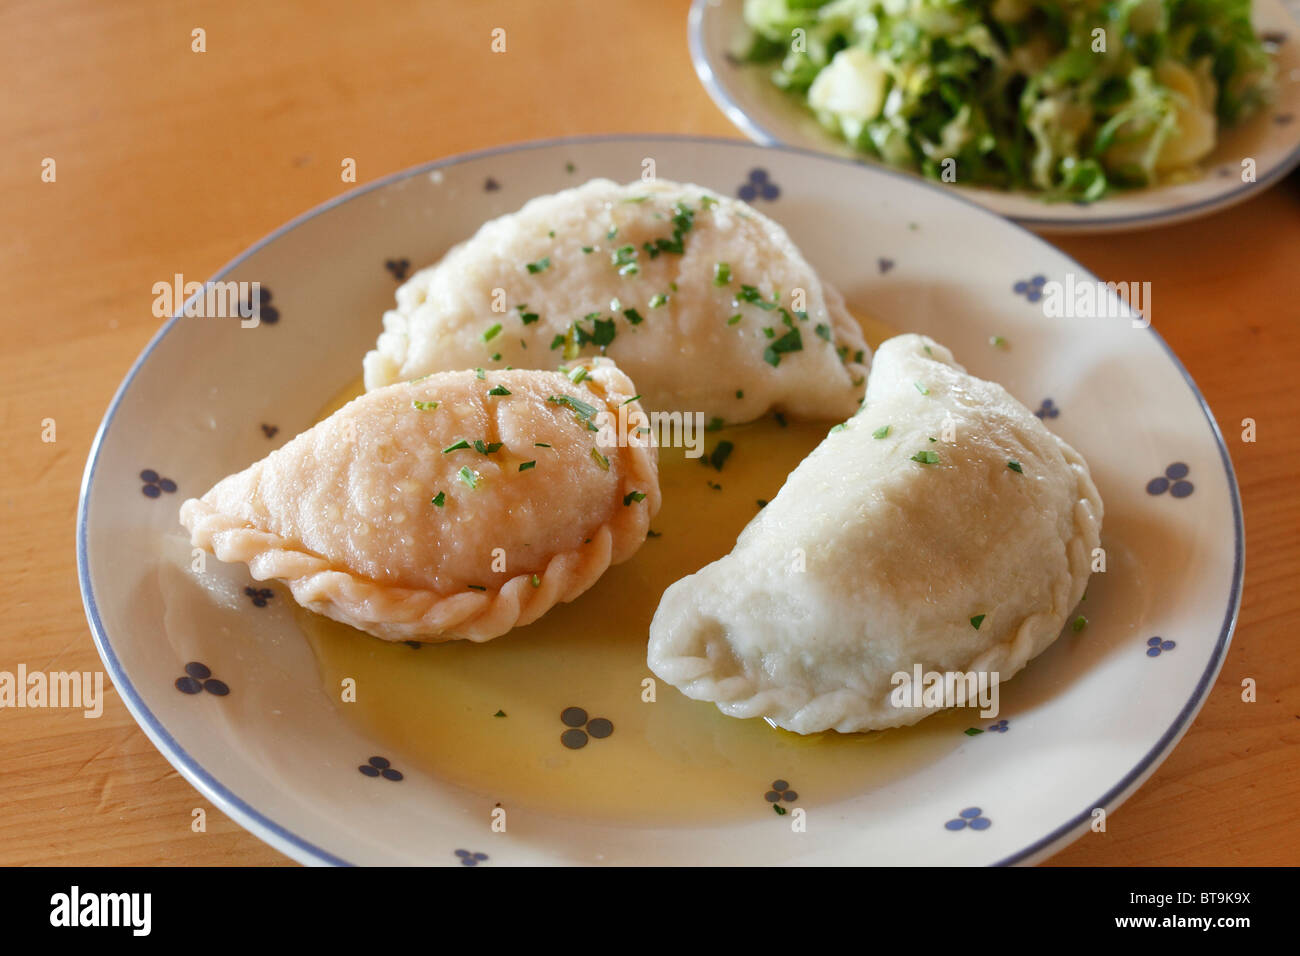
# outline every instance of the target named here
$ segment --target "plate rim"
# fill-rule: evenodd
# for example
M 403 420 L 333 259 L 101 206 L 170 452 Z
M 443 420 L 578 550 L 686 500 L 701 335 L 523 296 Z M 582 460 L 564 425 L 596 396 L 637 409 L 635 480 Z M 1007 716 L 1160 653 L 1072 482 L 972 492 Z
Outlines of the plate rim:
M 1300 165 L 1300 135 L 1290 152 L 1276 165 L 1255 181 L 1238 185 L 1228 192 L 1192 203 L 1181 204 L 1162 211 L 1082 219 L 1068 219 L 1046 216 L 1013 215 L 1001 212 L 958 191 L 953 192 L 994 214 L 1029 228 L 1062 234 L 1135 230 L 1169 226 L 1229 208 L 1247 200 L 1255 189 L 1266 191 Z M 714 104 L 735 127 L 757 145 L 807 151 L 829 156 L 837 155 L 787 143 L 769 130 L 739 106 L 719 77 L 719 73 L 703 42 L 703 20 L 706 9 L 715 6 L 708 0 L 693 0 L 687 19 L 689 56 L 697 78 Z M 865 156 L 854 158 L 839 156 L 837 158 L 903 174 L 909 178 L 927 183 L 934 183 L 917 174 L 904 171 Z M 1279 7 L 1295 20 L 1291 11 L 1281 0 L 1277 0 Z M 1300 31 L 1300 21 L 1294 24 Z
M 310 842 L 243 800 L 183 748 L 145 703 L 116 656 L 100 614 L 91 580 L 87 538 L 89 499 L 103 443 L 122 402 L 140 370 L 183 315 L 184 303 L 152 336 L 115 391 L 91 443 L 78 496 L 76 526 L 76 556 L 79 587 L 91 636 L 113 683 L 136 722 L 159 751 L 186 780 L 244 828 L 298 862 L 349 867 L 354 864 Z M 1189 699 L 1152 749 L 1098 800 L 1028 846 L 990 865 L 1003 866 L 1034 862 L 1072 842 L 1090 820 L 1093 807 L 1116 808 L 1156 770 L 1185 733 L 1204 704 L 1226 658 L 1238 618 L 1244 574 L 1245 533 L 1240 493 L 1227 444 L 1206 400 L 1185 366 L 1152 325 L 1146 326 L 1189 388 L 1210 428 L 1225 471 L 1234 524 L 1234 560 L 1226 613 L 1208 664 Z M 998 214 L 971 199 L 901 171 L 809 149 L 784 145 L 765 146 L 741 139 L 691 134 L 661 133 L 616 133 L 566 136 L 516 142 L 458 153 L 393 172 L 340 194 L 290 219 L 240 252 L 207 281 L 216 282 L 259 251 L 309 221 L 367 193 L 437 170 L 509 153 L 596 143 L 660 140 L 683 144 L 761 149 L 854 166 L 868 173 L 902 180 L 990 216 L 1063 258 L 1082 275 L 1094 275 L 1075 259 L 1017 221 Z

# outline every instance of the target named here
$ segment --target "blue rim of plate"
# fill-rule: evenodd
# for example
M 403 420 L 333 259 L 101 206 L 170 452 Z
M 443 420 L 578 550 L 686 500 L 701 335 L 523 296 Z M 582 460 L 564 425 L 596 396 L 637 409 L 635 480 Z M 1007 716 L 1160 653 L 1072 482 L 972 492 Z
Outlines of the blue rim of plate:
M 1242 184 L 1231 191 L 1194 203 L 1180 205 L 1164 211 L 1102 218 L 1075 219 L 1029 216 L 1002 216 L 1022 226 L 1050 230 L 1100 230 L 1126 226 L 1147 227 L 1170 225 L 1213 211 L 1225 209 L 1244 201 L 1256 190 L 1263 192 L 1300 165 L 1300 142 L 1293 150 L 1256 182 Z M 698 79 L 714 103 L 732 124 L 759 146 L 810 152 L 903 175 L 915 181 L 937 185 L 921 176 L 893 168 L 868 157 L 852 158 L 789 145 L 759 123 L 739 106 L 718 80 L 717 71 L 704 46 L 702 38 L 702 19 L 709 0 L 693 0 L 688 17 L 688 42 L 690 57 Z M 980 206 L 995 215 L 1003 215 L 964 194 L 959 190 L 952 190 L 959 198 Z
M 142 367 L 182 315 L 184 305 L 156 333 L 132 365 L 112 399 L 91 446 L 79 494 L 76 533 L 77 565 L 80 589 L 92 637 L 113 682 L 137 723 L 168 761 L 201 793 L 255 835 L 303 863 L 288 847 L 302 852 L 309 862 L 350 867 L 351 863 L 317 846 L 268 817 L 233 793 L 183 749 L 146 705 L 117 658 L 100 616 L 90 577 L 86 539 L 89 493 L 94 479 L 100 449 L 122 400 Z M 1090 271 L 1036 234 L 964 197 L 905 173 L 807 149 L 785 146 L 764 147 L 744 140 L 695 135 L 650 133 L 589 135 L 529 141 L 462 153 L 396 172 L 333 198 L 296 217 L 259 240 L 218 270 L 209 281 L 218 281 L 251 256 L 308 221 L 362 195 L 435 170 L 512 152 L 597 143 L 661 140 L 694 145 L 762 149 L 855 166 L 868 174 L 900 179 L 969 206 L 1025 234 L 1033 242 L 1063 257 L 1083 275 L 1092 276 Z M 1039 840 L 992 865 L 1015 865 L 1050 848 L 1090 822 L 1094 807 L 1113 809 L 1112 802 L 1155 770 L 1189 726 L 1203 704 L 1226 656 L 1238 615 L 1244 571 L 1244 527 L 1239 490 L 1227 447 L 1209 406 L 1188 371 L 1153 326 L 1147 327 L 1192 391 L 1211 429 L 1225 470 L 1234 518 L 1234 569 L 1227 608 L 1213 654 L 1192 695 L 1154 747 L 1104 795 Z

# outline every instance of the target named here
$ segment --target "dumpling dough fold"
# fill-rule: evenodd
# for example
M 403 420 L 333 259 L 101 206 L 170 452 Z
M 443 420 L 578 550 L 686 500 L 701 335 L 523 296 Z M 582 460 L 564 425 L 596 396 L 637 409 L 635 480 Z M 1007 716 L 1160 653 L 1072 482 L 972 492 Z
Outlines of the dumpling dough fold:
M 610 565 L 628 559 L 639 547 L 660 504 L 656 447 L 625 424 L 637 417 L 617 414 L 620 405 L 639 412 L 633 384 L 609 359 L 575 363 L 569 374 L 541 371 L 447 372 L 369 392 L 251 466 L 183 504 L 179 516 L 194 545 L 210 550 L 222 561 L 247 563 L 254 579 L 283 579 L 301 605 L 387 640 L 487 640 L 535 620 L 556 603 L 571 601 L 593 584 Z
M 746 204 L 695 185 L 660 180 L 622 185 L 598 178 L 576 188 L 533 199 L 515 213 L 488 222 L 436 264 L 418 272 L 397 290 L 397 306 L 383 315 L 384 330 L 363 362 L 367 389 L 452 367 L 554 367 L 577 354 L 608 354 L 639 385 L 647 410 L 699 412 L 732 423 L 746 422 L 774 410 L 799 418 L 837 420 L 854 413 L 863 392 L 869 354 L 861 329 L 833 288 L 821 281 L 781 226 Z
M 999 385 L 966 374 L 947 349 L 925 337 L 903 334 L 877 349 L 863 410 L 834 431 L 793 471 L 776 497 L 747 525 L 730 554 L 667 588 L 651 625 L 648 655 L 650 670 L 694 699 L 713 701 L 728 716 L 765 718 L 799 734 L 829 730 L 852 732 L 912 724 L 935 710 L 893 704 L 891 675 L 901 672 L 995 672 L 1006 681 L 1051 644 L 1084 592 L 1104 510 L 1084 460 Z

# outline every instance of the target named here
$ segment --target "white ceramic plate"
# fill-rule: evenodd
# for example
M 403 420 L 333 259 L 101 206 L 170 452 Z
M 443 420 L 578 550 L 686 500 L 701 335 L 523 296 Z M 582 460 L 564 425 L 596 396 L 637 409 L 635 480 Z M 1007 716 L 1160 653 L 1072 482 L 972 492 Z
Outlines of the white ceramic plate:
M 1037 297 L 1043 281 L 1090 280 L 1079 264 L 1020 227 L 912 177 L 823 155 L 720 140 L 630 136 L 525 144 L 439 161 L 363 187 L 293 221 L 234 260 L 216 278 L 261 282 L 275 311 L 247 330 L 234 319 L 174 318 L 153 338 L 112 401 L 88 460 L 79 507 L 78 562 L 87 617 L 111 678 L 144 731 L 187 779 L 233 818 L 297 860 L 316 863 L 809 863 L 980 864 L 1038 861 L 1085 832 L 1095 808 L 1112 810 L 1153 772 L 1192 722 L 1224 658 L 1238 606 L 1244 552 L 1240 504 L 1228 454 L 1198 391 L 1158 335 L 1125 319 L 1047 319 Z M 177 505 L 310 425 L 327 398 L 355 376 L 396 288 L 387 261 L 430 262 L 486 219 L 594 175 L 633 180 L 650 156 L 661 177 L 692 181 L 732 196 L 745 184 L 764 184 L 756 206 L 784 224 L 810 260 L 844 292 L 851 305 L 901 329 L 928 333 L 949 346 L 973 373 L 1002 382 L 1088 458 L 1107 507 L 1103 535 L 1110 566 L 1090 584 L 1085 631 L 1067 634 L 1003 690 L 1001 723 L 973 737 L 958 733 L 946 755 L 866 793 L 828 804 L 805 792 L 809 829 L 796 835 L 755 794 L 756 815 L 725 826 L 638 827 L 516 813 L 507 835 L 489 832 L 490 798 L 414 768 L 394 742 L 366 735 L 331 703 L 284 595 L 256 607 L 246 569 L 210 560 L 203 588 L 187 572 L 192 554 L 177 522 Z M 376 753 L 407 769 L 397 785 L 357 772 Z
M 1215 150 L 1203 163 L 1205 176 L 1193 181 L 1113 195 L 1093 204 L 1045 203 L 1031 195 L 956 184 L 947 186 L 972 200 L 1037 231 L 1060 234 L 1141 229 L 1196 218 L 1243 201 L 1281 179 L 1300 162 L 1300 26 L 1280 0 L 1254 0 L 1257 30 L 1277 43 L 1277 96 L 1270 108 L 1240 126 L 1223 133 Z M 732 53 L 747 32 L 742 19 L 743 0 L 694 0 L 689 17 L 688 35 L 692 60 L 701 82 L 727 118 L 749 138 L 763 145 L 789 145 L 859 159 L 853 148 L 821 127 L 797 99 L 776 88 L 769 80 L 766 67 L 737 63 Z M 1255 182 L 1242 182 L 1242 160 L 1247 157 L 1255 159 Z M 1300 0 L 1287 0 L 1294 10 L 1300 10 Z

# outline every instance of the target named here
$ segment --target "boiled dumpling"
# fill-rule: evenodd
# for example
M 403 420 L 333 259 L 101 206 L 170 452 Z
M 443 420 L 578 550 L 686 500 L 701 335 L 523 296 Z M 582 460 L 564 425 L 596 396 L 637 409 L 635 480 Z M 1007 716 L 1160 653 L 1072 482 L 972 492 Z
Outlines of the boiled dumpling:
M 572 601 L 610 567 L 636 552 L 660 503 L 656 448 L 636 427 L 640 410 L 632 382 L 610 360 L 596 358 L 559 371 L 469 371 L 441 373 L 367 393 L 250 467 L 221 481 L 199 499 L 186 500 L 179 515 L 194 543 L 225 561 L 247 563 L 255 579 L 284 579 L 300 605 L 388 640 L 487 640 L 535 620 L 558 602 Z
M 968 375 L 944 347 L 919 335 L 890 338 L 877 350 L 862 412 L 832 431 L 792 473 L 778 494 L 746 527 L 730 554 L 667 588 L 651 624 L 648 657 L 650 669 L 694 699 L 715 701 L 724 714 L 762 718 L 801 734 L 833 729 L 851 732 L 911 724 L 934 711 L 926 707 L 895 706 L 893 674 L 915 672 L 995 672 L 1005 681 L 1050 645 L 1084 592 L 1100 530 L 1103 507 L 1084 460 L 1000 386 Z
M 581 354 L 608 354 L 637 382 L 648 410 L 699 412 L 732 424 L 748 421 L 774 410 L 809 419 L 842 419 L 855 411 L 864 387 L 868 351 L 860 329 L 835 291 L 822 282 L 779 225 L 745 204 L 699 187 L 660 180 L 622 185 L 599 178 L 576 188 L 534 199 L 517 212 L 492 221 L 397 290 L 397 307 L 383 316 L 384 330 L 363 363 L 367 389 L 450 368 L 518 366 L 552 368 Z

